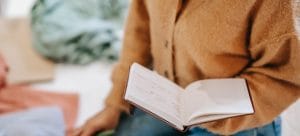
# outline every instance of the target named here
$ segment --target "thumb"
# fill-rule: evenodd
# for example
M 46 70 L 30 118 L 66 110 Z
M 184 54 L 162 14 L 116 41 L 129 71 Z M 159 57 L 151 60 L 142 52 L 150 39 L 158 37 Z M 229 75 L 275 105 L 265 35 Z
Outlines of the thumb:
M 81 132 L 82 134 L 83 128 L 82 127 L 80 128 L 78 128 L 73 131 L 71 136 L 80 136 Z
M 79 136 L 91 136 L 95 134 L 97 132 L 101 132 L 101 131 L 95 128 L 91 127 L 90 128 L 84 129 L 81 135 Z

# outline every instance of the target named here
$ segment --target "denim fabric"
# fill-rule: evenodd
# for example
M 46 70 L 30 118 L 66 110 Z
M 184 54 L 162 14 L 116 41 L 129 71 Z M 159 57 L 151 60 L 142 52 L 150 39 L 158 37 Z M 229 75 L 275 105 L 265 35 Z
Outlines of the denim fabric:
M 134 115 L 130 116 L 123 114 L 121 117 L 120 123 L 116 130 L 115 135 L 116 136 L 218 136 L 202 128 L 198 127 L 194 127 L 190 129 L 186 132 L 185 133 L 181 132 L 180 132 L 161 121 L 147 114 L 140 110 L 136 109 L 134 112 Z M 273 122 L 262 127 L 248 130 L 242 131 L 234 135 L 235 136 L 281 136 L 281 122 L 280 118 L 275 119 Z
M 0 118 L 0 136 L 64 136 L 65 134 L 65 128 L 63 114 L 60 108 L 56 107 L 37 107 L 39 108 L 34 108 L 23 111 L 7 114 L 1 115 Z
M 239 132 L 233 135 L 236 136 L 281 136 L 281 120 L 278 116 L 278 118 L 273 121 L 273 122 L 262 127 L 252 129 Z M 217 136 L 219 135 L 213 134 L 202 128 L 196 127 L 191 129 L 186 133 L 186 136 Z

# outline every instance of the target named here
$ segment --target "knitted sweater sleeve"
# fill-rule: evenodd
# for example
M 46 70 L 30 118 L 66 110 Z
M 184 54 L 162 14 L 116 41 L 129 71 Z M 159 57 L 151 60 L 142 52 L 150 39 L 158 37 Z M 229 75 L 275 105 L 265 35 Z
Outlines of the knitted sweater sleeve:
M 242 130 L 244 130 L 259 127 L 271 122 L 293 103 L 298 100 L 300 93 L 300 43 L 296 33 L 292 0 L 257 0 L 249 18 L 249 40 L 248 44 L 249 58 L 251 59 L 251 63 L 237 76 L 240 77 L 245 78 L 249 86 L 253 101 L 255 112 L 253 115 L 249 115 L 231 118 L 208 123 L 203 124 L 202 127 L 206 128 L 210 131 L 224 135 L 230 135 Z

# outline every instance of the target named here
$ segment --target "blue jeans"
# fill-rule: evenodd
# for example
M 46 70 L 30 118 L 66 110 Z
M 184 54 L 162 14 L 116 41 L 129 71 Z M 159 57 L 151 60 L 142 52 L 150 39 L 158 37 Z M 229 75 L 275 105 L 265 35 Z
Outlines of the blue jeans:
M 129 116 L 124 114 L 121 117 L 120 123 L 115 132 L 115 136 L 217 136 L 217 135 L 210 132 L 205 129 L 198 127 L 194 127 L 183 133 L 169 126 L 163 122 L 155 118 L 140 110 L 136 109 L 135 108 L 133 116 Z M 233 135 L 236 136 L 280 136 L 281 134 L 281 122 L 280 118 L 275 119 L 273 122 L 262 127 L 252 129 L 239 132 Z

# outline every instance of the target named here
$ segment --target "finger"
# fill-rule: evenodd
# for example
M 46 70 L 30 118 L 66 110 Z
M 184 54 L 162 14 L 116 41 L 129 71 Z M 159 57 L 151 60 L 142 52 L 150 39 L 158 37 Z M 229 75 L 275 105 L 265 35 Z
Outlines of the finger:
M 91 127 L 84 129 L 80 136 L 91 136 L 97 132 L 98 132 L 100 131 L 95 128 Z
M 83 128 L 81 127 L 76 129 L 75 129 L 71 136 L 80 136 L 81 132 L 82 134 Z

